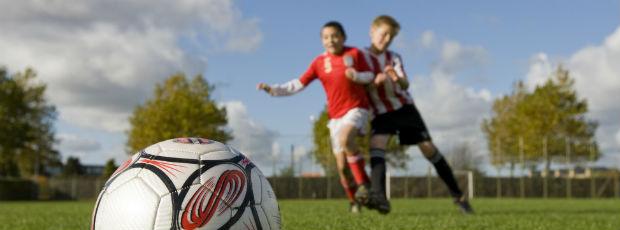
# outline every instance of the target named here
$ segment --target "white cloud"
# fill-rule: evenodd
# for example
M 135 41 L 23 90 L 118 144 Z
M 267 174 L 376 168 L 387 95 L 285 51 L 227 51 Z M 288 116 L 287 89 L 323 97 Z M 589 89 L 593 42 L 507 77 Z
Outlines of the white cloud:
M 267 128 L 253 120 L 250 116 L 244 104 L 239 101 L 233 101 L 222 104 L 226 107 L 228 119 L 228 127 L 232 130 L 232 134 L 234 138 L 229 144 L 243 153 L 251 159 L 256 164 L 260 166 L 267 166 L 271 165 L 272 159 L 272 152 L 275 148 L 279 149 L 279 145 L 275 143 L 276 132 Z
M 274 141 L 272 144 L 272 153 L 271 151 L 272 157 L 278 157 L 280 154 L 280 145 L 279 143 Z
M 620 26 L 613 33 L 606 38 L 602 44 L 582 48 L 570 56 L 563 65 L 569 70 L 571 75 L 575 80 L 575 87 L 580 98 L 585 98 L 588 102 L 589 109 L 588 118 L 596 120 L 600 123 L 597 131 L 597 139 L 604 153 L 619 154 L 620 150 L 617 133 L 620 128 L 620 119 L 618 119 L 620 112 L 620 105 L 616 99 L 620 92 L 620 64 Z M 537 54 L 532 57 L 533 62 L 530 62 L 530 70 L 528 74 L 527 82 L 533 86 L 542 83 L 549 78 L 551 71 L 559 64 L 547 59 L 545 54 Z
M 90 156 L 80 157 L 80 159 L 83 163 L 96 164 L 102 165 L 104 161 L 106 161 L 110 159 L 114 160 L 116 165 L 119 165 L 126 160 L 131 156 L 137 153 L 133 153 L 130 155 L 126 154 L 126 150 L 125 150 L 123 145 L 115 145 L 113 146 L 108 146 L 97 153 L 97 156 Z
M 98 151 L 102 149 L 101 143 L 96 140 L 81 137 L 76 135 L 62 133 L 57 135 L 59 142 L 57 148 L 63 153 L 63 157 L 74 156 L 78 156 L 81 158 L 87 157 L 93 153 Z
M 480 128 L 480 123 L 483 117 L 489 116 L 491 102 L 491 97 L 488 90 L 475 91 L 474 89 L 459 84 L 454 81 L 454 75 L 448 75 L 437 73 L 433 73 L 428 77 L 416 77 L 413 83 L 414 87 L 413 89 L 414 100 L 427 124 L 432 132 L 436 132 L 432 136 L 441 136 L 446 138 L 439 138 L 447 141 L 451 141 L 470 138 L 478 135 L 471 135 L 481 133 Z
M 435 67 L 435 71 L 440 71 L 452 74 L 453 73 L 474 67 L 485 65 L 488 61 L 488 52 L 483 47 L 477 46 L 462 46 L 459 42 L 453 41 L 445 41 L 442 45 L 440 52 L 440 60 Z
M 308 156 L 309 152 L 305 149 L 307 148 L 301 145 L 297 145 L 299 146 L 295 146 L 293 153 L 295 161 L 298 162 L 303 158 Z
M 619 95 L 620 89 L 620 60 L 620 26 L 613 34 L 606 38 L 605 42 L 599 46 L 586 47 L 580 50 L 570 57 L 567 64 L 576 80 L 576 87 L 579 92 L 588 98 L 591 110 L 596 113 L 604 113 L 608 114 L 609 121 L 614 120 L 618 123 L 620 122 L 617 118 L 620 111 L 620 104 L 617 103 L 615 95 Z
M 114 132 L 120 132 L 127 128 L 127 117 L 135 105 L 142 102 L 151 93 L 154 83 L 176 72 L 182 71 L 192 75 L 203 72 L 207 59 L 199 54 L 189 54 L 180 47 L 181 40 L 200 49 L 212 49 L 225 51 L 248 52 L 256 49 L 262 40 L 257 19 L 245 19 L 232 0 L 215 0 L 203 1 L 185 0 L 179 1 L 147 0 L 123 1 L 47 1 L 27 0 L 17 2 L 1 1 L 0 28 L 4 33 L 0 38 L 0 65 L 5 65 L 12 71 L 19 71 L 31 66 L 38 71 L 40 80 L 48 84 L 48 95 L 52 103 L 57 106 L 61 119 L 76 125 Z M 210 41 L 211 47 L 201 45 L 205 39 Z
M 539 53 L 534 55 L 530 58 L 529 65 L 529 69 L 526 78 L 525 82 L 528 87 L 532 89 L 537 85 L 543 84 L 549 77 L 553 73 L 553 68 L 551 62 L 548 57 L 546 53 Z
M 434 45 L 435 41 L 435 36 L 433 31 L 427 31 L 424 31 L 421 36 L 421 43 L 422 47 L 426 48 L 430 48 Z
M 441 45 L 439 60 L 432 66 L 431 72 L 427 75 L 414 76 L 412 84 L 412 95 L 417 106 L 426 122 L 431 134 L 441 150 L 448 151 L 453 143 L 462 142 L 471 142 L 483 146 L 485 142 L 480 129 L 481 119 L 489 115 L 492 101 L 492 97 L 489 89 L 476 89 L 457 83 L 456 78 L 464 72 L 484 66 L 488 62 L 487 52 L 484 48 L 477 46 L 466 46 L 454 41 L 444 41 Z

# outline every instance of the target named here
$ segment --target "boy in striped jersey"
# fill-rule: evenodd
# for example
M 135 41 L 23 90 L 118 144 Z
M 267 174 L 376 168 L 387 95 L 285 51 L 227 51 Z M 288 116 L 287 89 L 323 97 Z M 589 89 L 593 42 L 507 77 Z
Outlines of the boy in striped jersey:
M 464 213 L 474 213 L 456 181 L 449 165 L 432 141 L 429 132 L 408 91 L 409 84 L 400 55 L 387 49 L 400 29 L 400 24 L 393 18 L 383 14 L 373 20 L 370 31 L 371 45 L 365 51 L 365 58 L 376 75 L 373 83 L 368 86 L 367 91 L 371 106 L 375 116 L 371 123 L 372 127 L 372 134 L 370 144 L 371 166 L 371 194 L 369 200 L 368 207 L 375 209 L 384 214 L 389 213 L 390 205 L 385 196 L 385 178 L 386 168 L 384 156 L 387 143 L 391 135 L 399 135 L 400 145 L 418 145 L 422 153 L 434 166 L 439 176 L 445 182 L 455 202 Z

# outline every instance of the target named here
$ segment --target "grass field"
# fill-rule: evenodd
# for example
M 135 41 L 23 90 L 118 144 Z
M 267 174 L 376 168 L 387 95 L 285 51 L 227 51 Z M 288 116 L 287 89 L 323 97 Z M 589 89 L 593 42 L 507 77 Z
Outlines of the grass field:
M 591 229 L 596 230 L 611 229 L 616 230 L 620 229 L 620 200 L 564 200 L 506 199 L 502 200 L 490 199 L 477 199 L 472 202 L 477 214 L 463 217 L 448 199 L 408 199 L 408 200 L 393 200 L 393 212 L 386 216 L 379 215 L 375 212 L 366 210 L 360 215 L 347 214 L 346 200 L 280 200 L 283 225 L 283 229 L 447 229 L 538 229 L 542 230 L 557 229 Z M 55 229 L 59 230 L 88 229 L 93 201 L 82 201 L 80 202 L 0 202 L 0 229 L 14 230 L 21 229 Z

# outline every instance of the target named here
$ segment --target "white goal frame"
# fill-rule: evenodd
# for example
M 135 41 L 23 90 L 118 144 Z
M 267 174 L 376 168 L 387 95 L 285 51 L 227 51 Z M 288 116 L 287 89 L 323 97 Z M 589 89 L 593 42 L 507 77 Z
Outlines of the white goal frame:
M 467 180 L 466 191 L 469 200 L 475 199 L 474 198 L 474 180 L 473 171 L 467 170 L 460 170 L 458 171 L 454 171 L 455 176 L 458 175 L 466 175 Z M 388 200 L 391 199 L 391 169 L 390 171 L 389 168 L 386 171 L 386 195 Z M 438 175 L 434 175 L 432 176 L 436 176 Z

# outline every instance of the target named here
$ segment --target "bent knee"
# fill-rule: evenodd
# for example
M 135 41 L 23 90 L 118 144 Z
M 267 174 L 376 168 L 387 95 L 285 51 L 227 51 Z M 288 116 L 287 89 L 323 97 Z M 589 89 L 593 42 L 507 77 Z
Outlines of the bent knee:
M 357 146 L 355 142 L 354 138 L 341 138 L 340 140 L 339 138 L 339 143 L 346 155 L 354 155 L 357 151 Z
M 428 158 L 433 156 L 437 151 L 437 149 L 432 142 L 428 141 L 424 141 L 426 142 L 419 143 L 418 145 L 423 155 Z

